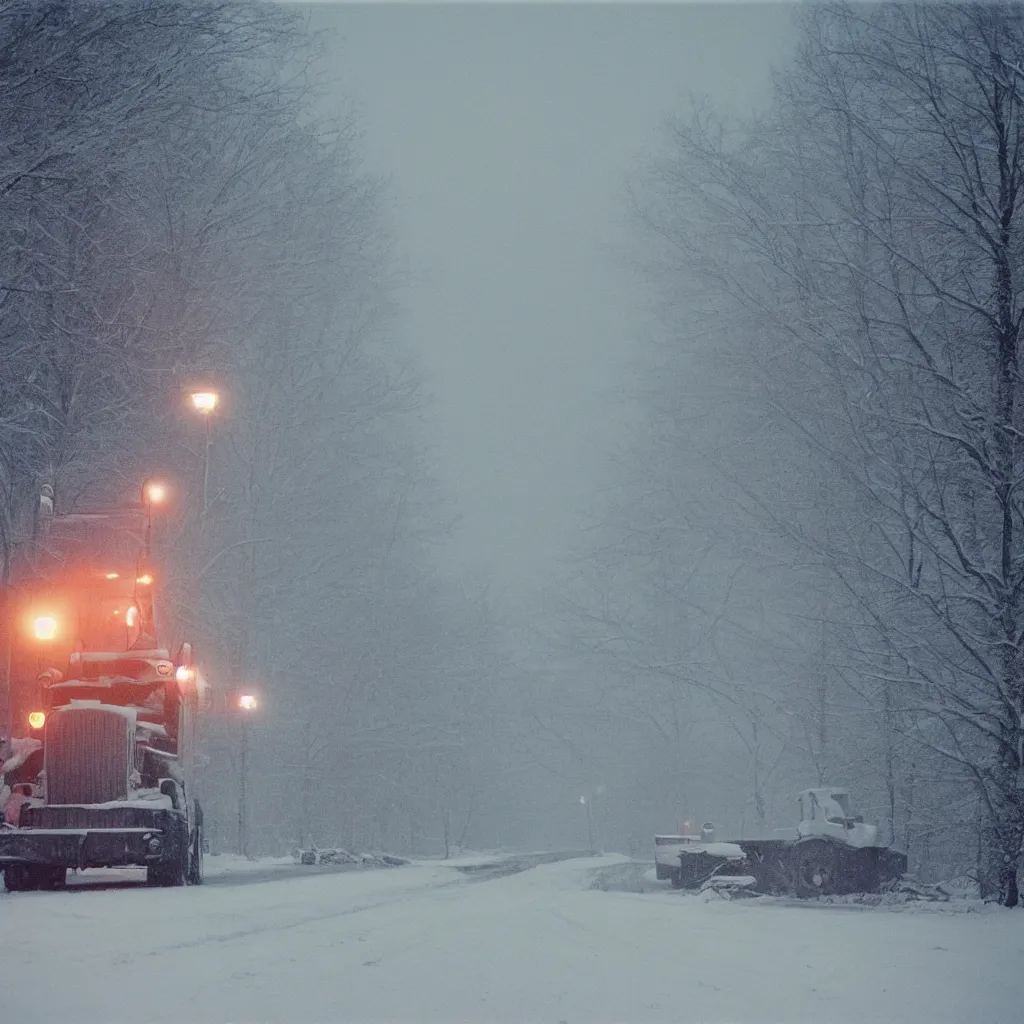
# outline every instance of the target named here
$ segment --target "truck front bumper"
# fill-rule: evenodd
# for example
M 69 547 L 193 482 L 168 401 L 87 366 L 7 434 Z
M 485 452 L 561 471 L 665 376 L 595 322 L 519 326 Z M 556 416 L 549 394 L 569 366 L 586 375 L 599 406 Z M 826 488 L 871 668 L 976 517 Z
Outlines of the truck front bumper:
M 23 808 L 20 828 L 0 828 L 0 864 L 15 862 L 71 868 L 144 866 L 183 859 L 188 846 L 189 826 L 184 814 L 175 810 L 141 808 L 133 806 L 50 805 Z
M 0 864 L 16 862 L 71 868 L 128 866 L 143 866 L 167 859 L 167 838 L 159 828 L 128 828 L 69 829 L 15 828 L 0 830 Z

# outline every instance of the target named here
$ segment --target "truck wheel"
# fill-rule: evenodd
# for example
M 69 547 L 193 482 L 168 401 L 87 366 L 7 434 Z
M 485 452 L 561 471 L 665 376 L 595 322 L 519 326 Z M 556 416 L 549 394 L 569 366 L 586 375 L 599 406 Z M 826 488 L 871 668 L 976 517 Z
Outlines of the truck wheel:
M 826 841 L 814 840 L 797 845 L 795 852 L 795 886 L 797 897 L 806 898 L 835 894 L 838 883 L 838 859 L 834 847 Z
M 66 868 L 53 866 L 40 866 L 35 869 L 35 880 L 37 889 L 52 890 L 63 888 L 66 883 Z
M 202 824 L 197 824 L 190 852 L 188 872 L 186 880 L 188 885 L 202 885 L 204 876 L 203 847 L 203 833 Z
M 30 891 L 37 888 L 36 877 L 31 865 L 20 863 L 8 863 L 4 870 L 4 877 L 6 889 L 10 892 Z
M 147 866 L 147 885 L 155 887 L 173 887 L 184 886 L 186 879 L 186 865 L 188 858 L 188 850 L 186 846 L 182 856 L 167 862 L 151 864 Z

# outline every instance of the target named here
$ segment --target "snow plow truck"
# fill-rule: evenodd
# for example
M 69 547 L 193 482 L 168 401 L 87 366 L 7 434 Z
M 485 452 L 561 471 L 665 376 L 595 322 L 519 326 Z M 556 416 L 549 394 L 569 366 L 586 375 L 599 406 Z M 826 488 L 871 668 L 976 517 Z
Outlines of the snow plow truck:
M 802 898 L 855 893 L 876 893 L 901 878 L 907 869 L 907 856 L 880 843 L 877 826 L 865 824 L 861 816 L 850 814 L 848 792 L 844 789 L 827 787 L 804 790 L 799 796 L 800 820 L 795 829 L 778 830 L 773 838 L 714 840 L 713 826 L 704 826 L 701 835 L 660 835 L 655 837 L 656 876 L 680 889 L 719 888 L 741 888 L 764 894 L 793 895 Z
M 14 633 L 33 632 L 47 646 L 33 645 L 36 674 L 21 681 L 0 764 L 0 864 L 8 891 L 55 888 L 65 883 L 67 869 L 125 866 L 145 866 L 149 885 L 170 886 L 202 882 L 204 843 L 202 809 L 194 791 L 196 717 L 205 703 L 205 686 L 186 643 L 174 658 L 158 643 L 153 622 L 153 572 L 139 562 L 82 571 L 55 581 L 42 581 L 22 597 L 17 614 L 26 619 Z

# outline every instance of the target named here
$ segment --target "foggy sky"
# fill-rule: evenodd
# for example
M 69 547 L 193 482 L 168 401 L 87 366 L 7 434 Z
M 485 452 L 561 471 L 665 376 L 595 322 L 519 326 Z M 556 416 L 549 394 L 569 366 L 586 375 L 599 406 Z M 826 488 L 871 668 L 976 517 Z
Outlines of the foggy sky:
M 340 89 L 357 109 L 366 134 L 361 148 L 372 170 L 390 178 L 389 211 L 403 257 L 416 275 L 399 328 L 422 360 L 439 432 L 433 443 L 443 483 L 462 518 L 447 552 L 454 567 L 493 576 L 498 590 L 523 595 L 542 583 L 604 477 L 606 453 L 626 424 L 627 410 L 614 396 L 646 317 L 643 293 L 612 253 L 635 240 L 626 211 L 625 180 L 657 143 L 664 117 L 684 107 L 690 95 L 708 97 L 723 108 L 745 113 L 766 97 L 772 66 L 781 64 L 791 39 L 790 8 L 771 5 L 473 6 L 323 4 L 313 10 L 312 27 L 331 27 L 339 36 L 331 57 Z

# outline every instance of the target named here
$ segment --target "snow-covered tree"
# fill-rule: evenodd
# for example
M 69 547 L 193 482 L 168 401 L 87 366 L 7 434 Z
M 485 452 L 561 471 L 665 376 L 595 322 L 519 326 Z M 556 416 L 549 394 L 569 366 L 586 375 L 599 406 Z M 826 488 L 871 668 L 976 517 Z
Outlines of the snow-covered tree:
M 704 423 L 721 482 L 715 493 L 789 551 L 791 581 L 811 580 L 799 609 L 801 648 L 821 629 L 821 665 L 829 668 L 816 721 L 836 720 L 890 800 L 890 825 L 926 806 L 920 834 L 963 842 L 965 821 L 981 828 L 982 888 L 1013 906 L 1024 827 L 1022 788 L 1024 588 L 1020 365 L 1022 220 L 1024 23 L 1018 10 L 980 5 L 823 6 L 801 13 L 802 42 L 794 67 L 780 77 L 774 111 L 741 131 L 731 133 L 704 112 L 673 126 L 668 154 L 649 179 L 639 205 L 656 241 L 679 340 L 718 359 L 717 376 L 735 390 L 724 425 Z M 806 752 L 820 758 L 827 730 Z M 700 325 L 711 345 L 689 343 Z M 746 436 L 735 426 L 745 420 L 761 424 Z M 700 282 L 701 292 L 680 290 L 680 282 Z M 805 718 L 813 686 L 802 693 Z M 960 865 L 972 855 L 962 843 Z M 819 593 L 816 611 L 805 599 Z

